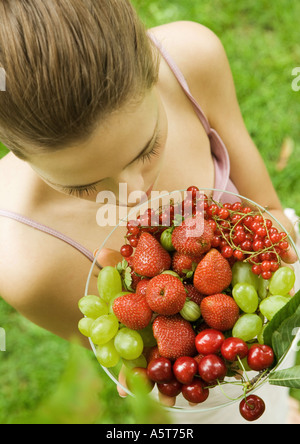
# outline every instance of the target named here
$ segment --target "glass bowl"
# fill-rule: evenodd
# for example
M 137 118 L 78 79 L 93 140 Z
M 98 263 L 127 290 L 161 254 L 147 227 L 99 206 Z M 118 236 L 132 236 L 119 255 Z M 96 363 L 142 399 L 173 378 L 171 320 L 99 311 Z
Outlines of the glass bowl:
M 181 204 L 184 199 L 188 200 L 191 195 L 185 190 L 179 190 L 169 193 L 152 193 L 151 198 L 147 202 L 146 200 L 129 211 L 127 216 L 116 222 L 110 233 L 98 249 L 87 279 L 85 296 L 93 294 L 91 282 L 92 276 L 99 274 L 99 265 L 97 262 L 100 253 L 106 249 L 113 249 L 119 252 L 127 232 L 127 223 L 132 220 L 136 220 L 139 215 L 143 215 L 147 209 L 152 209 L 156 215 L 162 209 L 168 208 L 169 202 L 175 205 L 176 208 L 182 208 Z M 217 386 L 210 390 L 210 394 L 208 400 L 202 404 L 192 405 L 184 399 L 182 395 L 178 395 L 175 406 L 167 409 L 173 412 L 190 412 L 198 413 L 211 411 L 225 407 L 241 401 L 245 396 L 243 388 L 235 377 L 230 378 L 226 377 L 225 381 L 231 383 Z M 203 196 L 209 197 L 209 204 L 217 203 L 220 207 L 227 203 L 232 204 L 238 202 L 254 211 L 259 215 L 263 215 L 265 219 L 270 219 L 279 232 L 285 232 L 289 243 L 296 256 L 297 260 L 292 266 L 295 272 L 296 278 L 294 289 L 296 293 L 300 288 L 300 260 L 299 253 L 294 242 L 282 225 L 269 211 L 251 200 L 237 194 L 220 190 L 204 188 L 200 192 L 199 206 L 203 205 Z M 118 365 L 109 369 L 102 367 L 106 374 L 130 396 L 134 396 L 130 390 L 119 382 L 119 373 L 122 365 Z M 276 366 L 276 370 L 283 369 L 293 365 L 292 362 L 289 366 L 287 363 L 293 359 L 295 347 L 293 342 L 287 352 Z M 251 392 L 252 393 L 267 383 L 269 375 L 265 374 Z M 248 371 L 247 375 L 250 380 L 257 377 L 257 372 Z M 96 348 L 91 339 L 89 339 L 92 349 L 96 357 Z M 157 390 L 153 389 L 152 395 L 157 397 Z M 176 224 L 180 225 L 182 219 L 180 218 L 176 220 Z M 115 266 L 120 261 L 116 260 Z M 276 386 L 271 389 L 276 391 Z M 187 208 L 187 212 L 191 211 Z M 168 225 L 168 220 L 165 225 Z

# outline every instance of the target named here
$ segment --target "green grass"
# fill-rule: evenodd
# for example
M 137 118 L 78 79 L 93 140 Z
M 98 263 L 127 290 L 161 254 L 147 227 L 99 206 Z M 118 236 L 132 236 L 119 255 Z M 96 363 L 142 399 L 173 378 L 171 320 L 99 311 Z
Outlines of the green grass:
M 133 0 L 140 14 L 148 27 L 178 20 L 193 20 L 208 26 L 220 37 L 228 54 L 236 85 L 239 100 L 246 124 L 265 161 L 283 205 L 295 208 L 300 215 L 300 195 L 298 188 L 300 165 L 300 92 L 292 92 L 292 68 L 300 66 L 299 27 L 300 3 L 296 0 L 274 0 L 271 6 L 267 0 L 235 2 L 231 0 L 174 0 L 168 3 L 157 0 Z M 7 352 L 0 352 L 0 424 L 47 421 L 51 423 L 79 421 L 116 424 L 143 421 L 150 414 L 141 409 L 142 404 L 119 398 L 113 384 L 100 369 L 90 352 L 81 351 L 74 354 L 71 345 L 34 325 L 18 314 L 4 302 L 0 300 L 0 326 L 6 330 L 7 340 Z M 294 152 L 284 170 L 279 172 L 276 167 L 280 154 L 281 147 L 286 137 L 294 141 Z M 81 408 L 75 408 L 76 402 L 72 396 L 74 388 L 79 390 L 78 397 Z M 8 152 L 0 145 L 0 156 Z M 78 372 L 70 370 L 78 364 Z M 296 390 L 293 395 L 300 398 Z M 95 391 L 99 403 L 95 402 Z M 87 385 L 82 387 L 83 379 Z

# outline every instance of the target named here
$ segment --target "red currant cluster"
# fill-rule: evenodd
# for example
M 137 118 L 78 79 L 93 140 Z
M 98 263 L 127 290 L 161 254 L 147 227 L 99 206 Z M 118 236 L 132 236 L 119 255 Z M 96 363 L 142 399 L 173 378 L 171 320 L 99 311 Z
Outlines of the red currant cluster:
M 273 273 L 280 267 L 281 261 L 289 248 L 288 237 L 286 233 L 278 230 L 270 219 L 264 217 L 263 213 L 260 209 L 247 206 L 238 201 L 232 204 L 228 203 L 222 204 L 216 202 L 209 198 L 196 187 L 192 186 L 187 189 L 186 197 L 181 203 L 177 204 L 171 200 L 167 208 L 163 208 L 158 211 L 149 208 L 135 220 L 130 220 L 127 225 L 126 243 L 120 250 L 122 257 L 127 258 L 132 256 L 142 233 L 149 232 L 159 241 L 163 231 L 179 223 L 186 217 L 191 217 L 201 214 L 210 224 L 214 232 L 214 237 L 211 246 L 219 250 L 224 257 L 233 265 L 235 261 L 246 261 L 252 264 L 252 271 L 266 280 L 270 279 Z
M 252 264 L 252 270 L 254 274 L 260 275 L 266 280 L 270 279 L 273 273 L 280 267 L 281 261 L 289 248 L 288 237 L 285 232 L 281 232 L 275 227 L 270 219 L 264 217 L 261 211 L 245 206 L 240 202 L 232 204 L 217 205 L 216 203 L 207 204 L 206 215 L 215 234 L 212 244 L 213 248 L 218 248 L 224 257 L 228 259 L 233 263 L 236 261 L 246 261 Z

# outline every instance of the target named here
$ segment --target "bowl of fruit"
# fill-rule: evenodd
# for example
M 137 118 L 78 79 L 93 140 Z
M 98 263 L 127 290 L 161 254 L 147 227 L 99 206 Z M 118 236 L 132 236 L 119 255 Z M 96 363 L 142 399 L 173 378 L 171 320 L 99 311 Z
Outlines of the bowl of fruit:
M 154 397 L 159 393 L 172 399 L 172 411 L 202 412 L 223 407 L 239 402 L 241 415 L 249 421 L 256 420 L 263 414 L 265 407 L 264 401 L 254 393 L 264 384 L 300 388 L 300 367 L 286 368 L 286 363 L 293 353 L 300 323 L 300 264 L 296 247 L 289 234 L 267 209 L 240 195 L 211 189 L 199 190 L 196 186 L 184 190 L 160 194 L 137 206 L 115 227 L 99 249 L 87 279 L 85 295 L 78 303 L 83 317 L 79 323 L 79 331 L 88 338 L 97 360 L 111 379 L 130 395 L 134 396 L 134 389 L 130 383 L 131 375 L 139 374 Z M 116 263 L 108 265 L 100 263 L 107 249 L 117 244 L 119 255 L 115 255 Z M 94 275 L 98 276 L 96 295 L 91 282 Z

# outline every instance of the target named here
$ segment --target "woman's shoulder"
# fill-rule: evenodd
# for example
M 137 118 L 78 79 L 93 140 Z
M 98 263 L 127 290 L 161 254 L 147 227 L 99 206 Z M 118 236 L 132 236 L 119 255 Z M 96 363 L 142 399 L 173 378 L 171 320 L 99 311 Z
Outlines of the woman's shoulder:
M 179 21 L 152 28 L 150 31 L 161 43 L 164 48 L 174 60 L 184 75 L 194 96 L 201 101 L 201 105 L 205 108 L 210 99 L 214 83 L 218 81 L 223 71 L 228 71 L 229 67 L 228 61 L 224 47 L 219 37 L 210 29 L 200 23 L 188 21 Z

